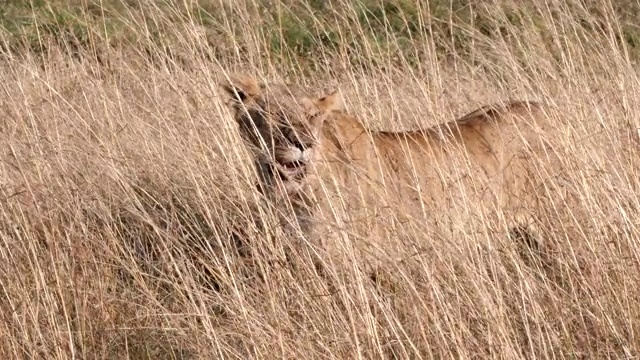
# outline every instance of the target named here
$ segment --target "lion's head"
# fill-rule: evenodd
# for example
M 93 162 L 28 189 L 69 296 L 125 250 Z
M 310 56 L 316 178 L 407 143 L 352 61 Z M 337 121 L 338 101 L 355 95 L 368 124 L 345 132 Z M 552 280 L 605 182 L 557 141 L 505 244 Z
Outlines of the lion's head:
M 310 165 L 315 159 L 321 137 L 324 120 L 335 104 L 326 97 L 311 99 L 294 87 L 274 84 L 270 85 L 260 84 L 252 77 L 245 75 L 237 75 L 230 78 L 228 82 L 223 83 L 222 87 L 228 96 L 242 137 L 254 154 L 263 185 L 272 186 L 282 184 L 286 193 L 291 194 L 300 190 L 308 173 Z

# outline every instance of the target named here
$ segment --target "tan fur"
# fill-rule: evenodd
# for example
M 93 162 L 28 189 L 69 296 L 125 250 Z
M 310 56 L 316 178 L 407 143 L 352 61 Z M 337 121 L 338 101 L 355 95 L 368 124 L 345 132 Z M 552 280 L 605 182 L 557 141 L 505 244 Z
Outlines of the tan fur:
M 534 102 L 514 101 L 482 107 L 456 120 L 429 128 L 400 132 L 370 131 L 356 118 L 344 112 L 339 95 L 335 93 L 315 101 L 320 108 L 331 114 L 325 121 L 323 132 L 323 162 L 318 165 L 325 194 L 339 193 L 331 200 L 335 205 L 337 198 L 354 208 L 361 208 L 365 203 L 367 210 L 360 212 L 359 218 L 366 216 L 374 220 L 364 226 L 369 229 L 382 222 L 388 228 L 388 217 L 399 218 L 429 219 L 439 226 L 463 228 L 475 217 L 479 221 L 488 213 L 501 214 L 505 229 L 527 225 L 535 215 L 535 208 L 541 189 L 552 175 L 551 163 L 557 163 L 549 142 L 552 131 L 544 105 Z
M 308 175 L 308 166 L 314 159 L 324 119 L 327 114 L 321 111 L 312 100 L 301 94 L 297 89 L 280 85 L 259 85 L 255 79 L 245 75 L 235 75 L 228 81 L 223 83 L 222 87 L 227 95 L 242 137 L 245 143 L 254 154 L 256 167 L 264 188 L 269 192 L 289 195 L 297 193 L 302 179 Z
M 252 77 L 240 74 L 232 76 L 222 83 L 222 88 L 227 97 L 242 138 L 253 154 L 255 168 L 259 179 L 258 188 L 276 207 L 276 211 L 281 217 L 281 222 L 286 228 L 299 227 L 303 233 L 309 233 L 311 210 L 311 205 L 306 193 L 302 189 L 313 175 L 309 170 L 316 159 L 323 123 L 328 113 L 322 111 L 311 99 L 306 97 L 297 89 L 281 85 L 261 85 Z
M 283 167 L 277 153 L 291 151 L 292 141 L 276 134 L 276 129 L 284 124 L 304 138 L 310 154 L 305 159 L 304 168 L 297 168 L 275 182 L 266 182 L 269 187 L 282 180 L 287 196 L 309 195 L 321 204 L 322 216 L 342 221 L 336 204 L 341 204 L 349 221 L 359 221 L 354 214 L 368 216 L 369 222 L 364 228 L 387 227 L 385 219 L 416 218 L 430 219 L 432 225 L 464 228 L 471 218 L 484 216 L 480 208 L 503 215 L 506 227 L 516 226 L 530 218 L 537 192 L 551 174 L 545 169 L 553 154 L 545 141 L 551 130 L 544 106 L 536 102 L 515 101 L 483 107 L 453 121 L 436 126 L 412 131 L 396 132 L 370 131 L 357 119 L 343 111 L 342 101 L 338 92 L 313 100 L 290 88 L 274 86 L 269 90 L 247 76 L 224 87 L 234 103 L 235 117 L 248 144 L 261 150 L 256 153 L 258 168 L 272 164 L 277 170 Z M 255 131 L 248 131 L 247 123 L 257 124 Z M 260 146 L 259 137 L 271 145 Z M 392 210 L 381 218 L 380 212 Z

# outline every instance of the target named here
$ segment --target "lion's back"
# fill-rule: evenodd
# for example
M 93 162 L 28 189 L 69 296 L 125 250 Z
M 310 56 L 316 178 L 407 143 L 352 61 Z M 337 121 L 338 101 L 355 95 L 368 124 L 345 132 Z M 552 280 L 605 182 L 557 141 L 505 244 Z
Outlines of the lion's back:
M 388 132 L 373 132 L 366 129 L 355 117 L 336 113 L 335 126 L 326 132 L 330 145 L 325 156 L 334 159 L 331 163 L 332 179 L 340 173 L 339 183 L 347 187 L 366 186 L 370 190 L 396 188 L 401 194 L 416 198 L 415 189 L 422 189 L 422 198 L 426 192 L 429 197 L 442 198 L 442 194 L 456 193 L 458 187 L 462 193 L 475 188 L 479 193 L 491 187 L 494 195 L 505 188 L 505 183 L 510 182 L 517 185 L 509 185 L 509 192 L 525 191 L 519 184 L 523 181 L 515 180 L 530 162 L 531 154 L 535 155 L 543 145 L 544 133 L 548 130 L 544 107 L 537 102 L 514 101 L 503 104 L 488 105 L 450 122 L 414 131 Z
M 451 162 L 453 157 L 472 158 L 475 162 L 486 163 L 493 162 L 525 147 L 530 150 L 536 148 L 544 133 L 549 131 L 543 105 L 537 102 L 527 101 L 511 101 L 503 104 L 495 104 L 484 106 L 455 120 L 430 127 L 415 130 L 394 132 L 367 130 L 357 118 L 341 112 L 335 112 L 325 128 L 324 137 L 329 146 L 324 146 L 324 151 L 334 158 L 340 158 L 342 163 L 346 162 L 357 163 L 373 172 L 384 171 L 388 173 L 398 172 L 409 166 L 413 167 L 417 165 L 424 169 L 432 167 L 437 163 Z M 370 162 L 378 162 L 380 166 L 371 166 Z

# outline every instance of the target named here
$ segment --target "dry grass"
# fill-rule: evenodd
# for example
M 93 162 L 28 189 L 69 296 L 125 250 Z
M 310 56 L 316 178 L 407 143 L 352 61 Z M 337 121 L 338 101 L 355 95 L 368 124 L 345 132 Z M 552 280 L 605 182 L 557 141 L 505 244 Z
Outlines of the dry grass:
M 619 22 L 608 4 L 590 3 L 601 15 L 591 15 L 578 3 L 529 4 L 518 27 L 509 25 L 501 8 L 520 4 L 502 1 L 477 7 L 502 27 L 498 33 L 486 34 L 472 26 L 455 30 L 469 41 L 464 53 L 436 45 L 440 33 L 410 40 L 421 45 L 409 60 L 407 51 L 393 51 L 388 44 L 406 44 L 389 32 L 384 50 L 364 38 L 355 63 L 353 49 L 328 47 L 318 51 L 312 65 L 293 59 L 286 66 L 264 47 L 265 35 L 252 27 L 242 31 L 242 43 L 224 43 L 230 55 L 214 60 L 202 56 L 208 45 L 198 35 L 201 25 L 168 27 L 170 55 L 160 46 L 153 56 L 130 43 L 103 49 L 99 61 L 88 48 L 69 53 L 54 43 L 43 53 L 13 50 L 5 54 L 0 70 L 0 260 L 0 355 L 4 358 L 348 358 L 597 358 L 634 358 L 638 355 L 640 316 L 640 240 L 638 134 L 640 77 L 618 36 Z M 375 272 L 370 265 L 370 246 L 383 249 L 388 240 L 356 232 L 358 224 L 342 224 L 337 228 L 340 256 L 325 257 L 330 277 L 319 275 L 308 260 L 292 268 L 282 258 L 289 239 L 279 234 L 276 220 L 254 192 L 254 172 L 217 87 L 227 71 L 247 70 L 270 81 L 295 80 L 316 92 L 340 85 L 349 109 L 377 128 L 393 129 L 432 125 L 469 112 L 480 105 L 508 98 L 525 98 L 554 102 L 562 112 L 556 118 L 568 156 L 565 183 L 578 197 L 571 205 L 550 198 L 540 215 L 545 240 L 544 261 L 527 261 L 503 239 L 492 238 L 489 231 L 471 232 L 459 239 L 443 238 L 417 221 L 394 226 L 403 258 L 378 256 Z M 348 18 L 354 7 L 336 0 L 330 5 L 346 18 L 332 25 L 337 35 L 361 32 Z M 223 16 L 255 16 L 251 6 L 240 6 Z M 163 9 L 147 4 L 147 16 L 165 21 Z M 425 26 L 446 19 L 424 18 Z M 144 31 L 132 24 L 129 31 Z

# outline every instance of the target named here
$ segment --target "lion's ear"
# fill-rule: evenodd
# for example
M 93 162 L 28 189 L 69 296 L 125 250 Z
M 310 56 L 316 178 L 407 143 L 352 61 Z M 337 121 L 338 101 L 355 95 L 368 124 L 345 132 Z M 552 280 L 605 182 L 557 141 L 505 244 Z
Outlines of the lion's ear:
M 300 104 L 306 112 L 309 119 L 309 123 L 314 131 L 320 131 L 322 127 L 324 120 L 325 116 L 316 116 L 322 113 L 325 109 L 320 108 L 316 100 L 313 100 L 307 97 L 302 97 L 299 101 Z
M 344 110 L 344 105 L 343 100 L 341 95 L 340 95 L 338 89 L 330 94 L 322 97 L 315 100 L 316 106 L 320 108 L 323 111 L 327 112 L 337 110 Z
M 244 103 L 250 98 L 258 96 L 261 92 L 261 88 L 256 79 L 248 75 L 242 74 L 237 74 L 229 77 L 227 81 L 223 82 L 221 85 L 222 88 L 232 101 L 239 103 Z

